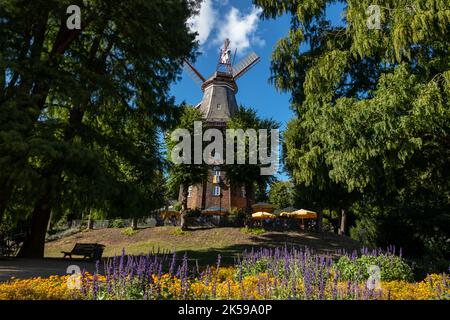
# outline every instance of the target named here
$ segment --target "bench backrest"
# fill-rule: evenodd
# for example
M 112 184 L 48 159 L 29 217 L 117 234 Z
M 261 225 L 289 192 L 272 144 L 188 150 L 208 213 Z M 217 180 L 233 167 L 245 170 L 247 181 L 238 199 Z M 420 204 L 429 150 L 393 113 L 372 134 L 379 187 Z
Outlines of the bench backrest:
M 72 250 L 71 253 L 76 254 L 90 254 L 97 250 L 101 250 L 105 247 L 103 245 L 97 244 L 91 244 L 81 243 L 77 243 Z

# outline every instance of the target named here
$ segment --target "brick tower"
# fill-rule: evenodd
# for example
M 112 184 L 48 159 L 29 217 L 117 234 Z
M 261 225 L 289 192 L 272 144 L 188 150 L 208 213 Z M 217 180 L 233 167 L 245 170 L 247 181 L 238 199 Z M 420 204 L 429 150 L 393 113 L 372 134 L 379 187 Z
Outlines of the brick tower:
M 238 91 L 236 80 L 244 74 L 261 59 L 254 53 L 250 54 L 233 68 L 230 41 L 226 39 L 223 46 L 215 73 L 206 80 L 187 60 L 185 65 L 187 70 L 196 82 L 200 83 L 203 94 L 203 100 L 195 107 L 200 109 L 204 116 L 204 127 L 212 128 L 225 129 L 228 121 L 234 114 L 238 108 L 235 95 Z M 227 180 L 225 171 L 222 170 L 220 166 L 211 166 L 206 179 L 203 183 L 191 186 L 189 186 L 188 201 L 188 208 L 201 210 L 214 208 L 218 208 L 225 211 L 229 211 L 234 208 L 244 209 L 246 205 L 246 195 L 242 186 L 230 185 Z M 181 200 L 181 189 L 179 198 Z

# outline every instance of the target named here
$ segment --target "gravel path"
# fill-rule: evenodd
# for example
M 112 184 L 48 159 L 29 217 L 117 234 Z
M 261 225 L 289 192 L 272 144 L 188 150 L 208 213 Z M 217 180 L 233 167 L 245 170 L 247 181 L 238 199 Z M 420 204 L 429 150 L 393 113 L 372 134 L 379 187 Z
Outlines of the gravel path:
M 14 259 L 0 258 L 0 282 L 8 281 L 12 277 L 21 279 L 37 277 L 48 277 L 52 275 L 63 275 L 67 274 L 67 268 L 72 265 L 77 265 L 81 270 L 85 270 L 89 272 L 95 271 L 95 263 L 77 260 L 49 259 Z

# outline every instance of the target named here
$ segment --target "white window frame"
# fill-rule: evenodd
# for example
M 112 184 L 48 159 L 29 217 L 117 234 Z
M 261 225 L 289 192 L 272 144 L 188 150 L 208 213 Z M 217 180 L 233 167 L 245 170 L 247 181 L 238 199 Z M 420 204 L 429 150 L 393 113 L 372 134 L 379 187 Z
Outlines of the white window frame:
M 193 186 L 189 186 L 188 189 L 188 198 L 192 197 Z
M 220 186 L 217 186 L 217 185 L 213 187 L 213 196 L 217 196 L 216 197 L 220 196 L 221 192 L 221 190 Z
M 241 197 L 246 198 L 246 195 L 245 186 L 242 186 L 241 189 Z

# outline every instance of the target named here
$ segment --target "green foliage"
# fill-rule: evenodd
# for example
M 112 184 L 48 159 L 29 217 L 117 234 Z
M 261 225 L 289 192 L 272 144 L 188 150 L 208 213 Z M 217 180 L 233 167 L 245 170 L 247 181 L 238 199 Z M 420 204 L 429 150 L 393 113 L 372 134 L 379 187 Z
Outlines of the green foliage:
M 288 125 L 284 137 L 284 159 L 287 170 L 300 190 L 298 201 L 319 209 L 337 210 L 345 208 L 356 223 L 351 229 L 351 235 L 367 244 L 382 246 L 393 244 L 403 247 L 409 256 L 427 256 L 431 259 L 450 260 L 449 253 L 442 244 L 450 240 L 450 185 L 449 181 L 450 93 L 450 13 L 447 0 L 376 1 L 381 9 L 381 29 L 368 29 L 366 9 L 374 2 L 369 0 L 348 0 L 342 12 L 343 24 L 336 25 L 327 20 L 326 9 L 336 1 L 254 0 L 263 8 L 265 17 L 275 18 L 287 13 L 292 15 L 290 33 L 276 45 L 272 57 L 272 81 L 279 90 L 290 92 L 292 96 L 292 107 L 297 116 Z
M 29 223 L 29 236 L 23 245 L 23 255 L 39 257 L 43 254 L 45 228 L 51 210 L 60 218 L 70 214 L 75 219 L 93 209 L 104 212 L 109 218 L 120 215 L 139 216 L 161 206 L 164 199 L 163 177 L 164 159 L 158 142 L 162 131 L 170 127 L 177 109 L 169 93 L 170 84 L 179 76 L 184 58 L 192 58 L 195 47 L 195 35 L 191 33 L 186 22 L 196 8 L 195 1 L 148 1 L 132 0 L 118 3 L 113 6 L 107 0 L 77 1 L 82 11 L 83 27 L 81 31 L 66 29 L 66 9 L 72 2 L 64 0 L 36 1 L 3 0 L 0 6 L 0 93 L 0 178 L 0 221 L 6 216 L 20 216 Z
M 266 258 L 262 258 L 257 260 L 252 263 L 242 263 L 240 269 L 236 270 L 234 277 L 236 280 L 249 276 L 254 276 L 269 271 L 272 264 L 271 260 Z
M 203 116 L 200 110 L 189 106 L 183 106 L 180 111 L 176 121 L 176 125 L 171 129 L 175 130 L 179 129 L 186 130 L 190 135 L 190 144 L 186 144 L 190 146 L 190 150 L 181 150 L 185 153 L 183 157 L 190 157 L 192 163 L 187 163 L 177 164 L 171 161 L 172 153 L 173 150 L 180 141 L 173 141 L 170 133 L 166 138 L 167 152 L 167 158 L 169 161 L 169 186 L 174 191 L 182 189 L 182 194 L 185 199 L 181 201 L 181 205 L 185 204 L 187 200 L 188 188 L 190 186 L 201 182 L 206 178 L 207 172 L 207 167 L 204 163 L 198 164 L 194 164 L 194 122 L 203 121 Z
M 231 226 L 235 226 L 236 227 L 244 225 L 246 217 L 246 214 L 244 210 L 237 208 L 232 208 L 229 215 L 228 216 L 228 222 Z
M 294 206 L 295 202 L 295 193 L 293 184 L 289 181 L 278 181 L 271 184 L 269 194 L 269 201 L 270 203 L 278 206 L 278 208 L 283 208 L 290 207 Z
M 334 265 L 335 270 L 339 272 L 343 280 L 355 280 L 357 279 L 366 280 L 370 277 L 369 270 L 369 266 L 378 266 L 380 269 L 381 281 L 391 281 L 398 280 L 413 281 L 413 273 L 411 268 L 401 257 L 388 254 L 380 254 L 382 255 L 375 256 L 363 255 L 353 260 L 346 256 L 342 256 Z
M 124 229 L 121 232 L 121 234 L 129 237 L 133 236 L 139 232 L 138 230 L 134 230 L 133 228 L 129 227 Z
M 261 175 L 261 165 L 249 163 L 250 156 L 256 154 L 258 149 L 250 147 L 250 141 L 249 137 L 245 137 L 244 142 L 245 148 L 244 155 L 240 154 L 235 142 L 234 160 L 235 164 L 227 164 L 225 168 L 230 183 L 239 186 L 244 186 L 247 200 L 246 212 L 251 213 L 251 205 L 250 201 L 256 194 L 257 189 L 260 196 L 264 196 L 268 185 L 275 179 L 274 176 Z M 227 124 L 227 129 L 243 130 L 254 129 L 259 137 L 259 129 L 268 129 L 267 135 L 270 137 L 271 130 L 279 128 L 279 123 L 272 119 L 263 119 L 259 117 L 254 109 L 240 106 L 232 118 Z M 237 164 L 238 156 L 243 156 L 245 160 L 245 164 Z M 268 150 L 271 149 L 270 141 L 267 145 Z M 259 139 L 258 140 L 259 147 Z
M 177 236 L 181 236 L 186 234 L 186 231 L 182 230 L 182 228 L 178 227 L 176 228 L 172 231 L 172 235 Z
M 109 227 L 110 228 L 124 228 L 125 226 L 124 221 L 121 219 L 115 219 L 111 221 L 110 220 Z
M 261 235 L 267 232 L 264 228 L 256 227 L 244 227 L 239 230 L 243 233 L 254 235 Z
M 173 206 L 176 211 L 180 211 L 182 208 L 182 207 L 181 203 L 177 202 L 177 203 L 173 205 L 175 206 Z

